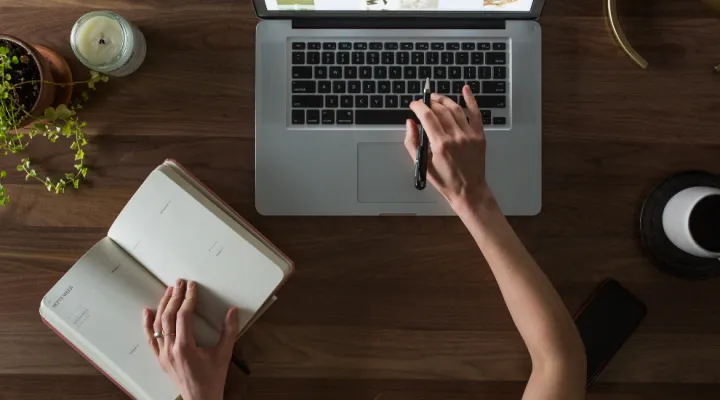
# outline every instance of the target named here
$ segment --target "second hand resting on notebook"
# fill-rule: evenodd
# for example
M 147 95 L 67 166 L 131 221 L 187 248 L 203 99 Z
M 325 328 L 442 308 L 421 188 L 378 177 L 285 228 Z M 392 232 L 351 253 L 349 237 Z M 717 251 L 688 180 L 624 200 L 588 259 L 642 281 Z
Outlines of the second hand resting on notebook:
M 224 328 L 219 342 L 214 348 L 201 348 L 197 346 L 193 334 L 194 312 L 197 299 L 197 284 L 191 281 L 178 280 L 175 286 L 167 289 L 158 306 L 156 313 L 149 309 L 144 310 L 144 326 L 146 337 L 160 365 L 178 387 L 184 400 L 222 400 L 231 358 L 236 339 L 239 332 L 238 308 L 231 308 L 225 317 Z M 155 333 L 162 333 L 162 337 L 156 338 Z
M 411 108 L 423 125 L 429 138 L 431 152 L 428 169 L 428 179 L 447 200 L 471 233 L 493 272 L 512 318 L 528 349 L 532 363 L 532 370 L 523 400 L 580 400 L 585 396 L 586 363 L 584 347 L 572 318 L 549 280 L 525 248 L 502 213 L 485 179 L 485 160 L 486 146 L 481 113 L 469 87 L 465 85 L 463 92 L 469 118 L 458 104 L 444 96 L 433 95 L 430 109 L 421 101 L 412 102 Z M 150 311 L 146 310 L 145 325 L 148 338 L 163 368 L 179 386 L 185 400 L 215 400 L 221 398 L 237 329 L 237 312 L 232 310 L 227 315 L 223 337 L 219 345 L 212 349 L 197 349 L 190 333 L 195 296 L 194 284 L 186 290 L 180 281 L 175 289 L 169 289 L 159 306 L 154 322 Z M 418 125 L 408 119 L 405 143 L 413 163 L 419 141 Z M 177 334 L 154 341 L 153 333 L 162 331 Z

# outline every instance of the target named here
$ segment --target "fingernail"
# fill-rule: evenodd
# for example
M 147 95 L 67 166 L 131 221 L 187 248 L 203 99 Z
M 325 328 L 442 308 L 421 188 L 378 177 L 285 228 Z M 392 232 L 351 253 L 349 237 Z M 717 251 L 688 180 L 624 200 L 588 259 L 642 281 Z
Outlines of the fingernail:
M 173 288 L 174 287 L 170 286 L 166 289 L 166 293 L 169 293 L 173 291 Z
M 193 281 L 188 281 L 188 289 L 194 289 L 195 285 L 195 282 Z
M 183 280 L 182 279 L 178 279 L 176 283 L 176 285 L 178 288 L 182 287 L 183 283 Z
M 150 310 L 146 308 L 145 310 L 144 308 L 144 314 L 145 316 L 149 316 L 150 314 Z

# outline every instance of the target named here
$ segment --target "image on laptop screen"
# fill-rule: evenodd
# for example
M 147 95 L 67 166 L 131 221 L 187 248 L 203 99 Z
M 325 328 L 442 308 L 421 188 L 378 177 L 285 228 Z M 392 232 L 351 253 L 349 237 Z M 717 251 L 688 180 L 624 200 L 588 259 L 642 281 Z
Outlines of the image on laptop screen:
M 264 0 L 268 11 L 298 11 L 302 10 L 311 11 L 434 11 L 471 11 L 494 12 L 530 12 L 534 0 Z

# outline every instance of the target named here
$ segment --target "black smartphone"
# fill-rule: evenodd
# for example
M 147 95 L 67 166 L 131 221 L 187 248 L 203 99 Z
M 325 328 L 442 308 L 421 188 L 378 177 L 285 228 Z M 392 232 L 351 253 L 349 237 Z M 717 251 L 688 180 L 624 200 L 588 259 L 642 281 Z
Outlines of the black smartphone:
M 617 280 L 608 279 L 602 282 L 576 314 L 575 321 L 586 350 L 587 364 L 587 378 L 586 384 L 589 388 L 597 377 L 639 325 L 647 313 L 647 306 L 621 285 Z

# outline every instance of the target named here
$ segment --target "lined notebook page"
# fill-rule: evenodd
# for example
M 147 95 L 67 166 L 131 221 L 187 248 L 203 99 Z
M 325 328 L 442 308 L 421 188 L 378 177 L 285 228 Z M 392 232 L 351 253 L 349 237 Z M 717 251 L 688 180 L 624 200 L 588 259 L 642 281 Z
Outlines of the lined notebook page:
M 225 315 L 231 304 L 240 308 L 241 329 L 249 322 L 284 279 L 283 271 L 264 244 L 230 218 L 219 218 L 226 214 L 190 185 L 181 185 L 165 173 L 175 174 L 169 168 L 161 166 L 150 175 L 120 214 L 109 231 L 109 236 L 164 283 L 170 286 L 179 278 L 197 281 L 200 289 L 198 307 L 198 312 L 220 330 Z

